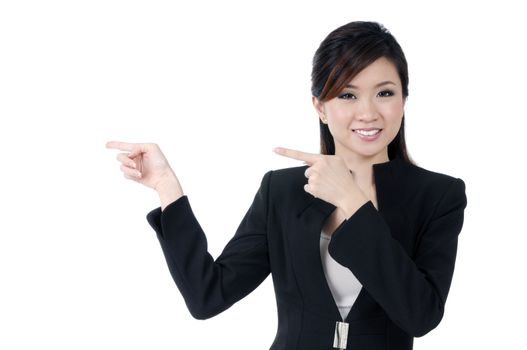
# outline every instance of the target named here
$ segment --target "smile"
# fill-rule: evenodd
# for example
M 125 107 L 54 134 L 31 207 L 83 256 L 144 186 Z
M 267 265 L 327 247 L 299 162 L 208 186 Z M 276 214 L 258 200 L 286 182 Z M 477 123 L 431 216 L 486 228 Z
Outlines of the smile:
M 362 135 L 368 136 L 372 136 L 377 134 L 382 130 L 380 129 L 365 130 L 359 129 L 355 129 L 357 130 L 353 130 L 353 131 Z
M 365 141 L 374 141 L 378 139 L 382 129 L 375 129 L 367 130 L 356 129 L 352 131 L 362 140 Z

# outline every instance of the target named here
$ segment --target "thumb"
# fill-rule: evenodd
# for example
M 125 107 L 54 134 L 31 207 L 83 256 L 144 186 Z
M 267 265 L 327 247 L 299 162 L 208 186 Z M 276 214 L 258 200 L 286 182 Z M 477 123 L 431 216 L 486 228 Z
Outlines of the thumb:
M 130 158 L 134 158 L 139 155 L 139 154 L 144 153 L 145 150 L 142 144 L 138 144 L 129 154 L 128 157 Z

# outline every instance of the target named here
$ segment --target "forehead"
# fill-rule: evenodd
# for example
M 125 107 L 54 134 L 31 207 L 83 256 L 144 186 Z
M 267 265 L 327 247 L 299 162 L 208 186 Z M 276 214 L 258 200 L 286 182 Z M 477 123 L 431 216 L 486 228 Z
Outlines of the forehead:
M 361 71 L 352 79 L 348 83 L 348 85 L 352 85 L 357 88 L 370 88 L 374 87 L 379 83 L 385 81 L 391 81 L 400 86 L 401 84 L 399 76 L 395 65 L 391 61 L 384 57 L 380 57 Z

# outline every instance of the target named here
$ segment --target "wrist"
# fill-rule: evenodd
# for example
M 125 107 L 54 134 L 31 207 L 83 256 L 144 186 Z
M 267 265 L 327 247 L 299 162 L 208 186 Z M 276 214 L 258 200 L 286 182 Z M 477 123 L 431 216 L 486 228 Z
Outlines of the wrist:
M 180 185 L 176 175 L 175 174 L 171 169 L 168 169 L 168 171 L 164 172 L 159 178 L 154 188 L 157 192 L 163 191 L 169 188 Z
M 341 202 L 338 207 L 344 215 L 345 215 L 346 219 L 350 218 L 357 210 L 370 200 L 360 191 L 352 196 L 345 196 Z
M 155 188 L 159 196 L 161 204 L 161 209 L 164 210 L 164 208 L 184 195 L 180 184 L 176 176 L 168 176 L 159 181 Z

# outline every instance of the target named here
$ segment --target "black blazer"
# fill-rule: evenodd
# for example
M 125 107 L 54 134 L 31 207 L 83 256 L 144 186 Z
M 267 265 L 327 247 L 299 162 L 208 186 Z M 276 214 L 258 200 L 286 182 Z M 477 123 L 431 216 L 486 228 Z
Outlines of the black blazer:
M 227 309 L 256 288 L 272 272 L 278 312 L 278 330 L 270 349 L 305 350 L 332 349 L 337 321 L 342 320 L 324 275 L 320 254 L 320 234 L 325 221 L 335 208 L 333 204 L 321 200 L 304 191 L 306 165 L 269 171 L 264 175 L 253 202 L 240 224 L 235 234 L 215 261 L 208 252 L 206 237 L 192 210 L 186 195 L 169 204 L 162 212 L 159 206 L 147 214 L 147 220 L 157 234 L 171 274 L 192 316 L 198 319 L 210 318 Z M 349 324 L 347 349 L 413 349 L 413 337 L 423 336 L 437 326 L 441 321 L 454 270 L 458 239 L 463 223 L 464 212 L 467 202 L 464 180 L 415 166 L 396 157 L 388 162 L 373 165 L 379 211 L 370 200 L 338 227 L 331 237 L 329 253 L 336 261 L 350 269 L 363 286 L 345 321 Z

